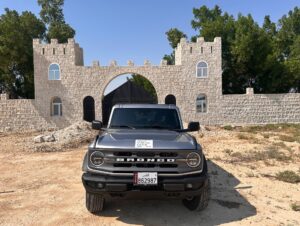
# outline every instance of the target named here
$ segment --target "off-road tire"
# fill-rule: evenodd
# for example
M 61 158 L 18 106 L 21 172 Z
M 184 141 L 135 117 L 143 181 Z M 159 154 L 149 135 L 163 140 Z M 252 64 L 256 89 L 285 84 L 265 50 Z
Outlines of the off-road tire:
M 208 205 L 210 197 L 210 181 L 208 178 L 204 183 L 202 191 L 200 195 L 198 196 L 193 197 L 189 199 L 185 199 L 182 201 L 184 206 L 188 209 L 192 211 L 201 211 L 205 209 Z
M 87 192 L 86 193 L 86 207 L 89 212 L 93 213 L 100 212 L 102 211 L 104 207 L 104 203 L 105 201 L 103 196 L 101 195 L 91 193 Z

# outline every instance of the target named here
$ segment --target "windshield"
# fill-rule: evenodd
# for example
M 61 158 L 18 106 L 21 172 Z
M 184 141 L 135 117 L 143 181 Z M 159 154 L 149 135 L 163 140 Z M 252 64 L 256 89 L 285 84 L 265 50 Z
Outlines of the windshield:
M 115 108 L 112 116 L 109 128 L 129 128 L 133 129 L 138 128 L 145 128 L 164 129 L 177 130 L 181 129 L 179 117 L 176 109 L 172 109 L 150 108 Z

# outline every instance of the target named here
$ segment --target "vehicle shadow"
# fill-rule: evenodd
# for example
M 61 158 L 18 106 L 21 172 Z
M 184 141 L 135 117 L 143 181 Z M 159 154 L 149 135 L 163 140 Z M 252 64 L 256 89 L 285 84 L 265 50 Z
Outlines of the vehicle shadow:
M 116 217 L 116 220 L 126 224 L 149 225 L 217 225 L 237 221 L 251 216 L 256 215 L 256 208 L 249 203 L 235 188 L 240 182 L 238 179 L 216 164 L 211 161 L 208 161 L 209 170 L 211 182 L 211 198 L 208 208 L 201 212 L 193 212 L 188 210 L 182 205 L 180 200 L 123 200 L 117 199 L 109 200 L 104 211 L 98 214 L 102 217 Z M 245 187 L 246 190 L 252 187 Z

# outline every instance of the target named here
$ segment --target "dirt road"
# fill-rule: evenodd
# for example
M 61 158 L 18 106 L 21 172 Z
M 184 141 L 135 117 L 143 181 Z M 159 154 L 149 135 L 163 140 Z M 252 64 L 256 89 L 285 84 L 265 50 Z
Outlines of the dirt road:
M 209 170 L 211 174 L 212 188 L 212 196 L 208 208 L 203 212 L 190 212 L 182 206 L 180 201 L 149 201 L 113 200 L 109 201 L 104 212 L 99 215 L 90 214 L 85 207 L 85 194 L 81 181 L 81 164 L 87 145 L 63 152 L 47 153 L 37 153 L 22 149 L 20 145 L 24 139 L 35 134 L 24 134 L 0 135 L 0 225 L 125 225 L 129 224 L 138 225 L 217 225 L 221 224 L 232 225 L 300 225 L 300 212 L 293 211 L 290 206 L 293 201 L 300 201 L 300 184 L 292 184 L 276 180 L 273 176 L 283 165 L 285 169 L 299 170 L 299 160 L 269 165 L 265 163 L 240 162 L 235 158 L 229 158 L 229 152 L 246 151 L 255 147 L 259 149 L 264 147 L 269 143 L 254 144 L 247 140 L 237 138 L 235 132 L 223 132 L 212 132 L 200 139 L 204 145 L 209 160 Z M 295 150 L 299 152 L 299 144 L 293 143 Z M 226 161 L 231 159 L 236 161 Z

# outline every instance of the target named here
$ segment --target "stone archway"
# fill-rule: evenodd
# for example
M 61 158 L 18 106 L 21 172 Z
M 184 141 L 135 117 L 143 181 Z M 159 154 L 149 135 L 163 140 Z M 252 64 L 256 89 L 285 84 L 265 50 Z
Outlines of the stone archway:
M 116 104 L 134 103 L 139 104 L 147 103 L 150 104 L 157 104 L 158 102 L 157 94 L 155 89 L 151 82 L 145 77 L 141 75 L 137 74 L 132 74 L 128 73 L 128 75 L 132 75 L 123 84 L 111 91 L 105 95 L 103 95 L 102 102 L 102 120 L 104 125 L 107 125 L 112 107 Z M 109 82 L 111 83 L 120 76 L 124 76 L 124 74 L 115 77 L 115 78 Z M 109 84 L 105 87 L 107 88 Z M 104 92 L 105 94 L 105 89 Z
M 94 98 L 90 96 L 86 96 L 83 100 L 83 120 L 90 122 L 93 122 L 91 121 L 95 120 L 95 103 Z

